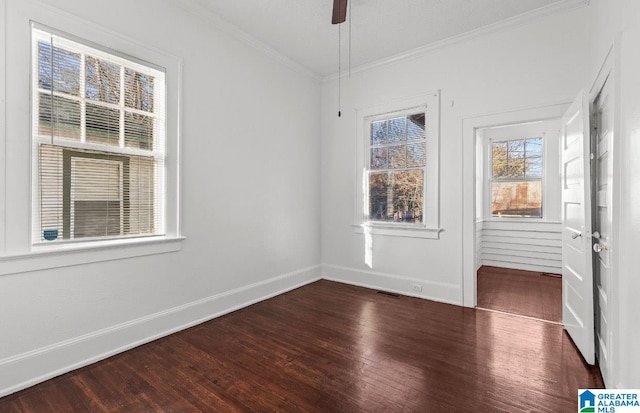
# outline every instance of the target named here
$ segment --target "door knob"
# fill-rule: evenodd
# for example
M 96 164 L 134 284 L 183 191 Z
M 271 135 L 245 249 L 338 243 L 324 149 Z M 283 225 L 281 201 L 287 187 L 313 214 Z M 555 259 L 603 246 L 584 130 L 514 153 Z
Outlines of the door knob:
M 572 239 L 575 239 L 582 236 L 582 234 L 578 232 L 573 232 L 571 236 Z
M 602 245 L 599 243 L 595 243 L 593 246 L 593 250 L 597 253 L 599 253 L 603 251 L 607 251 L 607 247 Z

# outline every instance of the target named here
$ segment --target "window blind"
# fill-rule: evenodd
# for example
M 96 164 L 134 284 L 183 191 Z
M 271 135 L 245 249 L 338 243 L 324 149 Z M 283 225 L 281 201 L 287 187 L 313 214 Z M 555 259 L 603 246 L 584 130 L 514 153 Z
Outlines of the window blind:
M 33 243 L 46 243 L 163 235 L 165 230 L 165 133 L 166 127 L 165 74 L 163 69 L 128 56 L 34 24 L 32 28 L 32 152 L 33 186 L 32 191 Z

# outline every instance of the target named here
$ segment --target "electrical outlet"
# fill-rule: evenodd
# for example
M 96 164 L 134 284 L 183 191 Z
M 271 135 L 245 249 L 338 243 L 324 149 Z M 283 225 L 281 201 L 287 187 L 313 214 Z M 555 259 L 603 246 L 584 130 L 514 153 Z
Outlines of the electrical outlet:
M 412 289 L 412 291 L 417 292 L 422 292 L 422 285 L 418 284 L 413 284 Z

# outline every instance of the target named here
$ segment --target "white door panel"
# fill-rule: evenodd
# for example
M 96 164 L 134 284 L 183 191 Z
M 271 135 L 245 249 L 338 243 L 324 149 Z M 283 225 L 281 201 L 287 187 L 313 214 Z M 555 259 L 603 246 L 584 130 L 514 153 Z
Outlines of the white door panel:
M 563 233 L 562 265 L 563 289 L 563 323 L 565 328 L 588 364 L 595 364 L 594 312 L 592 260 L 591 247 L 591 206 L 590 189 L 589 110 L 588 103 L 581 92 L 562 118 L 562 167 L 561 171 L 562 187 L 562 211 Z

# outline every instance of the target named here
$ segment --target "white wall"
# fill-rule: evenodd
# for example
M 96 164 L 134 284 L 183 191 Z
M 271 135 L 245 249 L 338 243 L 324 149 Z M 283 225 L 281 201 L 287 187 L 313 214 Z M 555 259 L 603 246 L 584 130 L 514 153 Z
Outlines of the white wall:
M 3 0 L 0 9 L 6 8 L 1 31 L 6 34 L 6 57 L 0 36 L 1 75 L 6 73 L 6 85 L 0 80 L 1 104 L 6 103 L 8 116 L 0 111 L 0 147 L 6 148 L 6 214 L 1 233 L 29 233 L 30 132 L 29 127 L 29 18 L 46 23 L 66 21 L 95 26 L 182 59 L 182 233 L 186 238 L 177 252 L 10 274 L 0 276 L 0 396 L 149 339 L 311 281 L 320 277 L 319 137 L 320 87 L 318 80 L 277 61 L 220 30 L 204 16 L 187 13 L 177 2 L 152 0 L 93 2 L 78 0 L 49 0 L 43 3 L 32 0 Z M 0 242 L 0 266 L 8 267 L 32 258 L 6 258 L 7 253 L 29 253 L 8 238 L 4 249 Z M 140 19 L 153 9 L 152 20 Z M 58 29 L 72 31 L 67 25 Z
M 324 276 L 348 282 L 389 289 L 447 302 L 462 304 L 463 204 L 462 151 L 468 144 L 473 146 L 471 153 L 476 153 L 473 141 L 463 142 L 463 119 L 492 114 L 571 101 L 585 82 L 586 46 L 586 8 L 581 8 L 504 29 L 466 40 L 387 65 L 356 72 L 342 82 L 342 118 L 337 117 L 337 84 L 335 80 L 325 82 L 323 89 L 322 122 L 322 257 Z M 440 185 L 440 226 L 444 229 L 438 240 L 380 236 L 373 235 L 373 269 L 364 264 L 365 245 L 363 235 L 354 233 L 352 225 L 355 190 L 355 110 L 437 89 L 441 90 Z M 423 284 L 422 294 L 411 291 L 413 283 Z

